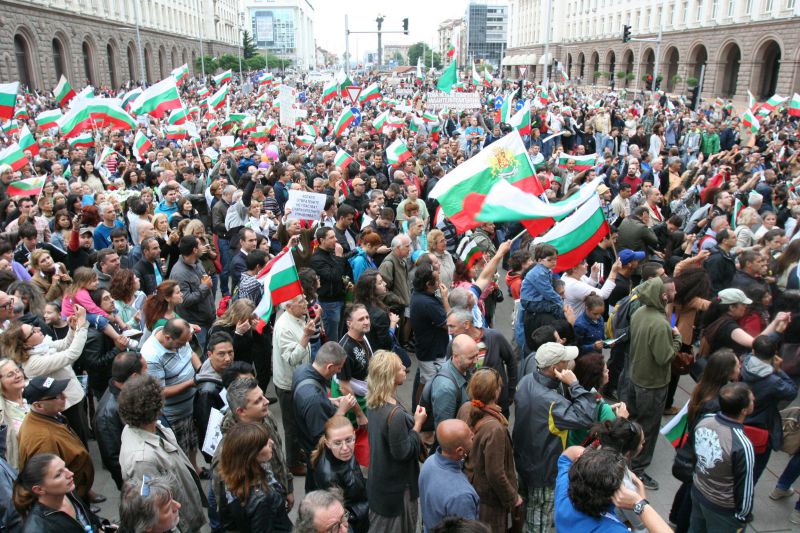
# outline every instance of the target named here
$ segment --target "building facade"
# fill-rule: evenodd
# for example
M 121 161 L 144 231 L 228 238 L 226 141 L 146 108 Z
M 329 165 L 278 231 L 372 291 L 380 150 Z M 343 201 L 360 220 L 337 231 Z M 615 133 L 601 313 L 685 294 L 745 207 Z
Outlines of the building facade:
M 508 31 L 508 5 L 504 2 L 496 2 L 488 0 L 471 0 L 467 6 L 464 19 L 465 23 L 467 45 L 466 50 L 466 62 L 487 63 L 499 67 L 507 47 Z
M 382 48 L 383 52 L 383 64 L 387 64 L 394 61 L 398 65 L 408 65 L 408 52 L 411 45 L 405 44 L 384 44 Z M 400 59 L 397 61 L 398 54 Z
M 256 47 L 272 54 L 292 61 L 294 66 L 301 69 L 312 69 L 316 67 L 316 52 L 314 34 L 314 22 L 315 10 L 310 0 L 244 0 L 244 9 L 249 22 Z
M 238 0 L 1 0 L 0 4 L 3 14 L 0 20 L 0 82 L 18 81 L 38 92 L 52 90 L 62 73 L 77 90 L 88 84 L 118 88 L 130 80 L 146 79 L 150 84 L 166 77 L 173 68 L 188 62 L 191 74 L 195 72 L 195 60 L 201 55 L 216 56 L 227 53 L 239 53 Z M 138 20 L 140 40 L 135 32 Z
M 546 63 L 560 62 L 572 82 L 641 89 L 648 75 L 662 78 L 661 87 L 669 92 L 680 93 L 687 91 L 687 80 L 702 82 L 703 96 L 708 97 L 724 96 L 745 103 L 748 90 L 761 100 L 774 94 L 789 95 L 800 90 L 800 3 L 795 0 L 668 0 L 656 2 L 649 0 L 553 0 L 549 27 L 546 15 L 547 0 L 510 0 L 510 24 L 507 54 L 503 57 L 504 74 L 515 77 L 519 66 L 528 66 L 527 79 L 541 81 Z M 659 48 L 655 42 L 621 42 L 624 25 L 630 25 L 633 38 L 655 38 L 662 26 L 662 41 Z M 550 58 L 544 58 L 544 44 L 549 30 Z M 551 65 L 551 76 L 556 74 Z
M 444 64 L 448 64 L 451 59 L 445 55 L 451 42 L 455 48 L 455 52 L 454 56 L 460 66 L 466 63 L 466 41 L 465 21 L 462 17 L 457 19 L 448 19 L 439 24 L 437 31 L 437 41 L 435 51 L 439 53 Z

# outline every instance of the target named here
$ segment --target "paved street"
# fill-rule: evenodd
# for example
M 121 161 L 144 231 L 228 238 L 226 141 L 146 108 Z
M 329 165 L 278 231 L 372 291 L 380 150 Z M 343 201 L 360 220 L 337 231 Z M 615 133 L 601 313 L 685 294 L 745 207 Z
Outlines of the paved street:
M 768 495 L 788 461 L 788 455 L 778 451 L 772 455 L 767 471 L 763 475 L 756 488 L 756 500 L 754 508 L 755 519 L 751 530 L 757 533 L 800 531 L 800 526 L 793 525 L 787 520 L 797 499 L 789 498 L 777 502 L 770 499 Z M 672 448 L 665 438 L 659 438 L 653 463 L 648 470 L 649 474 L 659 482 L 660 490 L 648 492 L 648 498 L 663 517 L 667 517 L 671 506 L 673 497 L 680 484 L 671 474 L 671 469 L 674 453 Z M 94 487 L 96 491 L 108 497 L 108 501 L 101 505 L 101 515 L 110 519 L 116 519 L 118 515 L 118 492 L 108 472 L 102 469 L 100 458 L 96 443 L 91 441 L 91 451 L 97 467 Z M 514 304 L 507 297 L 498 307 L 495 321 L 503 333 L 510 338 L 509 316 Z M 689 377 L 684 376 L 676 396 L 676 405 L 682 405 L 688 398 L 693 383 Z M 411 388 L 413 371 L 405 385 L 400 390 L 401 398 L 405 403 L 411 396 Z M 295 485 L 295 496 L 298 505 L 303 495 L 303 483 L 301 478 Z M 275 404 L 270 406 L 271 412 L 280 421 L 279 405 Z M 274 391 L 270 390 L 267 396 L 275 396 Z M 519 423 L 512 416 L 511 423 Z M 292 512 L 292 519 L 296 519 L 296 512 Z

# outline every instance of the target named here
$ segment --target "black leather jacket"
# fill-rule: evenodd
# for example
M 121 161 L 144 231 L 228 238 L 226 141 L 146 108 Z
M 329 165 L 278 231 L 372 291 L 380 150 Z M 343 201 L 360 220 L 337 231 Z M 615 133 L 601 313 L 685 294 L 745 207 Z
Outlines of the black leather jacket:
M 344 492 L 345 507 L 351 515 L 350 525 L 354 533 L 366 533 L 369 528 L 369 508 L 366 490 L 366 482 L 354 454 L 348 462 L 337 460 L 326 447 L 324 453 L 320 456 L 313 473 L 316 488 L 326 490 L 334 486 L 339 487 Z
M 76 519 L 61 511 L 50 508 L 36 502 L 32 507 L 26 519 L 23 528 L 23 533 L 86 533 L 86 531 L 80 522 Z M 93 533 L 101 531 L 101 524 L 98 518 L 93 514 L 81 503 L 77 497 L 70 493 L 67 496 L 74 507 L 80 511 L 86 519 L 90 521 Z
M 115 357 L 120 351 L 116 346 L 111 338 L 101 331 L 94 328 L 88 328 L 87 339 L 82 353 L 76 364 L 76 368 L 87 371 L 89 387 L 96 398 L 100 398 L 104 393 L 111 377 L 111 366 Z
M 97 405 L 93 427 L 95 428 L 95 435 L 103 464 L 109 471 L 118 489 L 121 489 L 123 481 L 119 460 L 121 444 L 121 436 L 124 426 L 118 413 L 118 397 L 121 390 L 110 380 L 107 389 Z
M 246 506 L 242 506 L 240 500 L 227 490 L 221 497 L 225 500 L 221 506 L 221 517 L 226 524 L 225 518 L 232 517 L 233 522 L 240 533 L 291 533 L 293 527 L 286 510 L 286 500 L 281 486 L 274 481 L 268 491 L 257 488 L 251 490 Z

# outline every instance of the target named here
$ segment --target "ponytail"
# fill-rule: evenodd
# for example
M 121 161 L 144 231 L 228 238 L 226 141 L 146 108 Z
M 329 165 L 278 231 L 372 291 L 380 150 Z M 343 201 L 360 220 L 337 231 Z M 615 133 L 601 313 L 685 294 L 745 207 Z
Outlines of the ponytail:
M 329 431 L 344 427 L 352 427 L 351 421 L 342 415 L 333 415 L 326 423 L 324 427 L 324 431 L 311 454 L 310 461 L 312 467 L 316 467 L 320 459 L 325 452 L 325 449 L 327 445 L 327 435 Z
M 38 497 L 32 490 L 35 485 L 40 485 L 43 481 L 47 474 L 47 471 L 51 463 L 58 456 L 51 454 L 38 454 L 29 458 L 14 483 L 13 490 L 13 503 L 20 515 L 24 517 L 28 515 L 33 505 L 38 501 Z

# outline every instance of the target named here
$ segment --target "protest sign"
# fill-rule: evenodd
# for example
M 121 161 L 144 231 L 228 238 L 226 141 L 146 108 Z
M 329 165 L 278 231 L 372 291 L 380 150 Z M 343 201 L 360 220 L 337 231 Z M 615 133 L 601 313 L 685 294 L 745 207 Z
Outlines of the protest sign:
M 324 209 L 327 196 L 324 194 L 291 189 L 289 192 L 289 197 L 285 207 L 291 208 L 291 212 L 288 217 L 290 219 L 315 220 L 319 220 L 321 213 Z
M 442 92 L 428 92 L 426 96 L 427 107 L 434 110 L 446 108 L 457 111 L 481 108 L 481 102 L 479 93 L 475 92 L 469 93 L 464 93 L 454 92 L 449 94 Z

